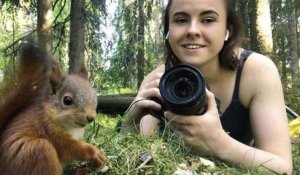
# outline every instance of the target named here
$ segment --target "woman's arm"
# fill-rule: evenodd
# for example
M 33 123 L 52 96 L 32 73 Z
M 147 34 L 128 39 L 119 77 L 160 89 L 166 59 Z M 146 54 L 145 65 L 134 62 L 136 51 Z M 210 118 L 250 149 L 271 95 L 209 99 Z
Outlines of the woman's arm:
M 211 155 L 230 163 L 241 167 L 254 168 L 263 168 L 281 174 L 292 174 L 292 166 L 291 145 L 288 133 L 288 125 L 280 79 L 276 68 L 272 61 L 260 55 L 254 54 L 246 63 L 243 72 L 241 84 L 242 84 L 243 93 L 252 97 L 248 107 L 250 112 L 250 119 L 255 141 L 255 147 L 251 147 L 235 140 L 228 135 L 222 128 L 214 99 L 214 95 L 208 91 L 208 109 L 206 113 L 201 116 L 180 116 L 169 112 L 165 113 L 167 118 L 170 122 L 170 126 L 175 130 L 180 133 L 187 144 L 200 154 Z
M 285 110 L 285 106 L 283 92 L 279 74 L 275 65 L 270 59 L 259 54 L 253 54 L 247 62 L 248 62 L 245 66 L 243 74 L 245 78 L 242 83 L 242 89 L 248 89 L 253 96 L 248 108 L 250 112 L 250 119 L 255 142 L 255 147 L 259 150 L 253 150 L 247 157 L 250 159 L 256 157 L 256 159 L 262 159 L 256 163 L 258 163 L 265 167 L 275 171 L 276 172 L 286 172 L 290 174 L 292 170 L 292 164 L 291 145 L 290 138 L 288 134 L 288 125 L 287 116 Z M 244 161 L 246 165 L 249 165 L 249 159 L 248 161 Z

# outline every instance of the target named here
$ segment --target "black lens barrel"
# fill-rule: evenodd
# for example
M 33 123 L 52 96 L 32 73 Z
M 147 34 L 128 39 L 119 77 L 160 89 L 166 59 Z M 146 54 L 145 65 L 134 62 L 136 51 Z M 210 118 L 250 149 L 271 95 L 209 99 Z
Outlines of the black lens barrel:
M 184 115 L 202 114 L 206 111 L 207 105 L 207 99 L 205 89 L 205 84 L 204 79 L 200 71 L 196 68 L 192 66 L 184 64 L 180 64 L 172 67 L 165 72 L 162 77 L 160 81 L 159 87 L 161 95 L 163 99 L 164 108 L 173 112 Z

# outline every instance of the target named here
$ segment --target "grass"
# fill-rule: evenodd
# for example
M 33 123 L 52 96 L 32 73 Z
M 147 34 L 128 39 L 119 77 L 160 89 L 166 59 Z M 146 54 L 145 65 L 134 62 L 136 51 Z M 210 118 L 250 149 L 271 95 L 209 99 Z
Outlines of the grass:
M 300 138 L 296 138 L 298 139 L 293 139 L 292 142 L 293 143 L 292 146 L 293 158 L 294 170 L 294 174 L 297 175 L 295 174 L 300 174 Z
M 97 174 L 122 175 L 158 175 L 160 174 L 173 175 L 177 168 L 186 165 L 192 169 L 199 175 L 212 174 L 222 175 L 249 174 L 265 174 L 257 170 L 245 169 L 239 169 L 228 165 L 218 160 L 211 157 L 206 157 L 204 158 L 214 163 L 216 167 L 212 167 L 204 165 L 200 157 L 190 152 L 190 150 L 184 146 L 183 142 L 170 132 L 166 132 L 166 135 L 147 138 L 135 133 L 119 133 L 115 131 L 115 126 L 120 117 L 113 118 L 106 116 L 99 116 L 96 122 L 87 128 L 86 137 L 87 142 L 97 145 L 106 155 L 108 160 L 105 165 L 110 169 L 104 173 L 100 173 L 100 169 L 95 169 L 89 174 L 93 175 Z M 300 174 L 300 144 L 295 140 L 293 144 L 293 158 L 295 170 L 294 174 Z M 153 158 L 146 164 L 142 158 L 146 155 L 150 156 Z M 78 163 L 74 163 L 66 168 L 66 173 L 75 166 L 78 166 Z

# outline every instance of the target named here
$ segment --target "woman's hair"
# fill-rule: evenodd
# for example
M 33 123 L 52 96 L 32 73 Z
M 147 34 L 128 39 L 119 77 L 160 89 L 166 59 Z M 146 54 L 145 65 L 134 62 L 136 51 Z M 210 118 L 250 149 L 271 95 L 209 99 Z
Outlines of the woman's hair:
M 242 25 L 238 16 L 232 4 L 231 5 L 231 0 L 224 0 L 225 2 L 226 9 L 227 15 L 227 28 L 228 28 L 230 32 L 230 36 L 226 42 L 225 41 L 224 45 L 219 54 L 219 60 L 221 65 L 231 70 L 235 70 L 237 66 L 238 62 L 238 56 L 235 54 L 234 49 L 241 44 L 241 33 Z M 176 56 L 173 52 L 171 48 L 168 40 L 165 40 L 165 44 L 166 66 L 169 67 L 180 63 L 179 59 Z M 164 36 L 166 36 L 169 30 L 169 13 L 171 5 L 173 0 L 169 0 L 167 6 L 165 10 L 164 21 Z

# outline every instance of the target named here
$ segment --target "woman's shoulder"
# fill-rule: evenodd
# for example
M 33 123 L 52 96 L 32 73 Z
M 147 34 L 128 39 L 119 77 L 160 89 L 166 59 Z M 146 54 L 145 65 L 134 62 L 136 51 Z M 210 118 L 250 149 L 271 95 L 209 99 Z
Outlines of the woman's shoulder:
M 245 61 L 244 67 L 242 72 L 241 85 L 240 83 L 241 89 L 242 99 L 249 99 L 244 101 L 246 103 L 244 104 L 249 104 L 251 100 L 255 96 L 258 94 L 265 93 L 271 90 L 275 86 L 279 86 L 281 85 L 279 73 L 277 68 L 274 62 L 269 57 L 262 54 L 256 53 L 258 52 L 253 52 L 247 59 L 246 63 Z
M 252 73 L 255 74 L 270 73 L 272 74 L 278 72 L 278 70 L 275 64 L 271 58 L 265 55 L 252 51 L 250 51 L 251 53 L 247 59 L 244 66 L 246 71 L 252 74 Z

